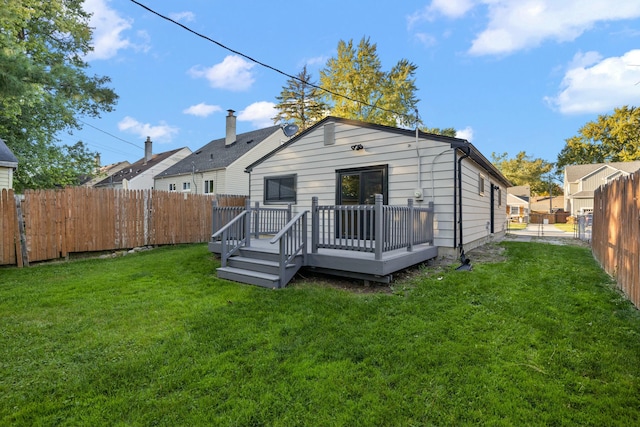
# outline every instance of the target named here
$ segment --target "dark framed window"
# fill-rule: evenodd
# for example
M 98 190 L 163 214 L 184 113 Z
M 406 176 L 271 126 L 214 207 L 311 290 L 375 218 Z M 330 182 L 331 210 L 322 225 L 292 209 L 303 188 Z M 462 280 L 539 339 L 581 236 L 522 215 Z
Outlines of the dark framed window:
M 204 193 L 207 194 L 213 194 L 214 192 L 214 180 L 205 180 L 204 183 Z
M 264 177 L 264 204 L 290 203 L 296 203 L 296 174 L 287 175 L 268 177 Z

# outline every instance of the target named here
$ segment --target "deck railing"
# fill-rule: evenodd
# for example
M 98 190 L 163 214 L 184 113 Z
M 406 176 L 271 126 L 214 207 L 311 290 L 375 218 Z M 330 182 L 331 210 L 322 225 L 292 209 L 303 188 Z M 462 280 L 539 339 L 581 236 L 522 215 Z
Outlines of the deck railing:
M 331 205 L 323 206 L 319 205 L 317 197 L 312 198 L 312 253 L 316 253 L 319 248 L 367 252 L 374 253 L 377 260 L 382 259 L 382 253 L 402 248 L 412 251 L 415 244 L 433 243 L 434 230 L 433 225 L 433 204 L 429 203 L 428 207 L 415 207 L 412 198 L 408 200 L 408 206 L 395 206 L 383 205 L 382 195 L 376 195 L 374 205 Z
M 212 234 L 214 234 L 237 216 L 244 211 L 251 212 L 251 233 L 254 238 L 258 238 L 262 235 L 272 235 L 277 233 L 292 219 L 292 209 L 290 204 L 284 208 L 262 207 L 257 201 L 253 207 L 248 200 L 244 207 L 239 206 L 225 207 L 218 206 L 214 200 L 212 207 L 213 211 Z
M 409 251 L 413 251 L 413 246 L 426 243 L 434 244 L 434 209 L 432 201 L 425 207 L 416 207 L 412 199 L 408 199 L 407 206 L 397 206 L 383 205 L 383 195 L 376 195 L 374 205 L 319 205 L 317 196 L 312 199 L 311 220 L 311 253 L 317 253 L 320 248 L 374 253 L 377 260 L 381 259 L 384 252 L 405 248 Z M 299 213 L 292 221 L 291 204 L 284 208 L 265 208 L 256 203 L 253 208 L 248 203 L 243 211 L 242 230 L 237 223 L 228 233 L 239 244 L 250 245 L 250 235 L 257 238 L 265 234 L 276 234 L 280 236 L 282 230 L 299 221 L 307 221 L 306 214 L 302 220 Z M 224 208 L 214 206 L 214 227 L 218 224 L 230 223 L 228 217 L 243 208 Z M 221 230 L 214 229 L 213 237 L 224 239 Z M 300 228 L 296 224 L 296 234 Z
M 303 256 L 303 265 L 306 265 L 308 233 L 307 228 L 307 218 L 308 210 L 298 214 L 285 225 L 270 241 L 270 244 L 279 244 L 279 275 L 280 283 L 286 283 L 285 277 L 287 266 L 292 263 L 295 257 L 300 254 Z
M 245 210 L 224 226 L 224 227 L 212 234 L 212 241 L 220 240 L 221 246 L 221 267 L 226 267 L 228 258 L 234 254 L 242 247 L 250 247 L 250 234 L 248 231 L 250 228 L 250 218 L 249 211 Z

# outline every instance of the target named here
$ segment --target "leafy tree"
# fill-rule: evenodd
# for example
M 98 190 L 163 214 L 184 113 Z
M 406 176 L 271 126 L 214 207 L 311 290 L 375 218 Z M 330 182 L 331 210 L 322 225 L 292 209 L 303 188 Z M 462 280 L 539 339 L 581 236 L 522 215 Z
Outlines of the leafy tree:
M 415 120 L 414 111 L 418 101 L 416 97 L 415 74 L 417 66 L 402 58 L 389 72 L 382 71 L 376 45 L 371 43 L 369 38 L 363 38 L 356 48 L 352 40 L 345 42 L 341 40 L 338 44 L 337 57 L 329 59 L 324 69 L 320 71 L 320 86 L 327 91 L 322 94 L 331 108 L 331 115 L 391 126 L 414 126 Z
M 275 98 L 279 101 L 276 107 L 278 114 L 273 118 L 274 123 L 291 121 L 298 125 L 301 131 L 304 130 L 323 118 L 328 113 L 328 105 L 322 100 L 321 90 L 317 87 L 316 83 L 311 81 L 311 76 L 307 70 L 306 64 L 300 73 L 294 78 L 287 79 L 287 85 L 283 87 L 280 96 Z
M 529 185 L 532 195 L 540 196 L 549 194 L 549 181 L 553 176 L 554 164 L 539 158 L 534 159 L 523 151 L 521 151 L 511 160 L 506 152 L 501 154 L 492 153 L 492 162 L 509 181 L 515 186 L 524 185 Z M 552 183 L 552 191 L 553 195 L 559 195 L 563 192 L 558 184 Z
M 438 135 L 453 137 L 456 137 L 457 131 L 453 128 L 422 128 L 424 129 L 419 129 L 424 132 L 433 134 Z
M 568 165 L 610 162 L 619 162 L 640 160 L 640 108 L 624 106 L 614 109 L 613 115 L 600 115 L 596 121 L 589 122 L 579 129 L 578 134 L 566 140 L 565 146 L 558 155 L 557 168 L 563 168 Z
M 91 153 L 82 142 L 69 146 L 60 145 L 56 136 L 61 130 L 70 132 L 81 127 L 78 119 L 82 116 L 98 117 L 101 111 L 111 111 L 117 100 L 117 95 L 105 85 L 110 81 L 107 77 L 89 76 L 85 73 L 88 65 L 83 59 L 91 50 L 91 30 L 88 24 L 89 15 L 82 9 L 83 0 L 52 0 L 45 2 L 37 0 L 5 0 L 0 9 L 0 99 L 0 135 L 19 160 L 18 170 L 15 176 L 15 187 L 18 192 L 26 188 L 47 188 L 57 185 L 76 184 L 77 176 L 93 168 L 95 153 Z

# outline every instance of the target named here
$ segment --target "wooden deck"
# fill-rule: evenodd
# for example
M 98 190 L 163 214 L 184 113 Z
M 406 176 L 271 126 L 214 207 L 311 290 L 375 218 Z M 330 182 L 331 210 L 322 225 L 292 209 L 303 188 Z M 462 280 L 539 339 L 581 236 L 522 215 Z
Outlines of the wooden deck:
M 393 273 L 438 256 L 438 248 L 433 245 L 433 203 L 426 207 L 414 207 L 412 198 L 408 200 L 407 206 L 393 206 L 383 205 L 383 196 L 378 194 L 373 205 L 341 205 L 319 206 L 317 197 L 313 197 L 311 209 L 300 212 L 292 217 L 291 205 L 285 209 L 272 207 L 262 208 L 257 204 L 253 207 L 247 202 L 245 208 L 219 208 L 214 205 L 214 228 L 209 247 L 210 251 L 220 255 L 221 266 L 217 271 L 219 277 L 240 282 L 271 288 L 280 288 L 285 286 L 301 268 L 346 277 L 387 283 L 391 281 Z
M 405 248 L 397 249 L 382 253 L 382 259 L 376 259 L 375 253 L 345 250 L 319 248 L 316 253 L 307 253 L 306 262 L 302 263 L 302 268 L 309 269 L 319 272 L 339 276 L 385 283 L 389 283 L 393 278 L 394 273 L 436 257 L 438 253 L 438 248 L 430 244 L 413 245 L 411 252 Z M 279 253 L 279 245 L 270 243 L 272 236 L 261 236 L 260 238 L 251 240 L 250 247 L 244 247 L 242 250 L 244 254 L 251 253 L 258 258 L 262 254 L 271 254 L 275 255 Z M 209 250 L 217 254 L 221 254 L 221 242 L 212 240 L 209 244 Z

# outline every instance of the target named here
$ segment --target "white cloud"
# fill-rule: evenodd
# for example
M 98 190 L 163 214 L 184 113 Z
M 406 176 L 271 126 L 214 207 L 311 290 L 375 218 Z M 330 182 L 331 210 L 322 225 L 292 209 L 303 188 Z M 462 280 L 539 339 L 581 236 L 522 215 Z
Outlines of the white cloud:
M 113 57 L 117 54 L 119 50 L 133 47 L 132 42 L 123 34 L 132 27 L 133 19 L 121 17 L 118 12 L 108 6 L 108 0 L 85 0 L 84 5 L 85 11 L 92 14 L 89 25 L 93 28 L 93 51 L 87 55 L 87 60 L 102 59 L 108 59 Z
M 605 113 L 616 107 L 624 105 L 637 105 L 640 94 L 640 64 L 640 50 L 632 50 L 619 57 L 612 57 L 603 59 L 597 52 L 578 53 L 571 62 L 562 81 L 559 93 L 553 97 L 545 97 L 545 101 L 553 108 L 564 114 Z
M 472 142 L 473 138 L 473 129 L 469 126 L 468 126 L 463 129 L 459 130 L 456 130 L 456 138 L 464 139 L 468 141 L 468 142 Z
M 438 15 L 442 15 L 452 19 L 459 18 L 464 15 L 475 6 L 478 0 L 432 0 L 430 4 L 426 6 L 422 9 L 415 12 L 411 15 L 407 17 L 407 23 L 409 30 L 417 24 L 426 21 L 433 21 Z
M 147 123 L 142 123 L 131 117 L 127 116 L 118 123 L 118 129 L 138 136 L 142 139 L 146 139 L 148 135 L 154 142 L 170 142 L 174 136 L 179 132 L 178 128 L 169 125 L 164 122 L 160 122 L 160 124 L 154 126 Z
M 548 40 L 560 42 L 573 41 L 597 22 L 630 19 L 640 16 L 640 3 L 636 0 L 616 0 L 615 5 L 609 0 L 565 0 L 561 1 L 553 0 L 482 0 L 488 5 L 489 21 L 486 29 L 479 34 L 473 42 L 469 54 L 477 55 L 509 54 L 522 49 L 533 48 Z
M 230 55 L 225 58 L 222 63 L 217 64 L 207 68 L 199 66 L 193 67 L 189 70 L 189 74 L 195 78 L 206 78 L 212 87 L 234 91 L 241 91 L 249 89 L 255 80 L 251 71 L 255 64 L 247 61 L 238 56 Z
M 184 110 L 183 109 L 183 113 L 200 117 L 206 117 L 216 112 L 222 111 L 222 107 L 215 105 L 211 105 L 203 103 L 199 103 L 199 104 L 191 106 Z
M 437 44 L 437 41 L 435 37 L 429 34 L 420 32 L 418 32 L 414 34 L 414 36 L 420 43 L 427 47 L 429 47 L 433 46 Z
M 254 127 L 259 128 L 269 127 L 275 125 L 272 119 L 277 113 L 274 102 L 261 101 L 260 102 L 256 102 L 250 105 L 238 114 L 238 120 L 251 122 Z
M 188 11 L 184 11 L 182 12 L 177 12 L 169 14 L 170 18 L 176 21 L 185 22 L 191 22 L 195 21 L 195 14 L 192 12 Z

